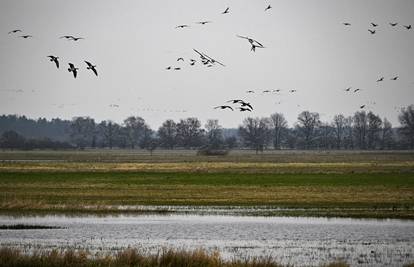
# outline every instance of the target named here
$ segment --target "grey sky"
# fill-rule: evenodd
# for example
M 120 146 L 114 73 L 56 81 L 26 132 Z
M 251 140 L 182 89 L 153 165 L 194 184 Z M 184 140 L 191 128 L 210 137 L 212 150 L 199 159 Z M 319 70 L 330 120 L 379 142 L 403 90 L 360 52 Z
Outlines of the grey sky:
M 193 116 L 200 118 L 203 123 L 209 118 L 217 118 L 224 127 L 236 127 L 246 116 L 268 116 L 274 112 L 283 112 L 292 126 L 300 110 L 320 111 L 323 120 L 329 120 L 337 113 L 352 114 L 364 103 L 371 110 L 387 118 L 394 124 L 398 124 L 396 107 L 414 104 L 414 30 L 406 30 L 402 25 L 414 24 L 414 1 L 365 0 L 345 1 L 319 0 L 268 1 L 239 0 L 111 1 L 1 0 L 0 8 L 0 114 L 19 114 L 31 117 L 60 117 L 69 119 L 75 116 L 90 116 L 98 120 L 110 119 L 119 122 L 131 114 L 141 116 L 153 127 L 157 127 L 166 119 L 177 119 Z M 248 113 L 213 110 L 214 106 L 221 105 L 231 98 L 240 98 L 250 101 L 255 108 L 254 112 Z M 227 67 L 206 68 L 198 61 L 194 67 L 189 65 L 189 58 L 199 59 L 193 47 L 224 63 Z M 236 34 L 249 36 L 263 43 L 266 48 L 251 52 L 248 41 L 236 37 Z M 72 62 L 81 69 L 76 80 L 67 70 L 67 62 Z M 86 67 L 84 59 L 97 65 L 99 77 L 95 77 Z M 62 66 L 59 70 L 47 59 L 48 55 L 60 56 Z M 17 38 L 20 34 L 7 34 L 12 29 L 22 29 L 24 34 L 34 35 L 32 39 Z M 81 36 L 87 39 L 74 42 L 58 38 L 63 35 Z M 356 94 L 343 92 L 346 87 L 361 88 L 361 92 Z M 379 24 L 376 35 L 370 35 L 371 21 Z M 281 94 L 261 94 L 262 90 L 282 89 Z M 180 66 L 182 71 L 166 71 L 166 66 Z M 194 23 L 201 20 L 211 20 L 211 24 L 201 25 Z M 190 28 L 176 29 L 178 24 L 190 24 Z M 224 15 L 220 14 L 229 5 L 231 13 Z M 381 75 L 385 77 L 384 83 L 375 82 Z M 271 11 L 263 12 L 268 3 L 272 5 Z M 289 89 L 297 89 L 297 94 L 287 94 Z M 390 77 L 399 75 L 398 81 L 390 81 Z M 391 27 L 388 22 L 398 22 L 397 27 Z M 176 62 L 177 57 L 184 57 L 185 62 Z M 246 90 L 255 90 L 256 94 L 246 94 Z M 343 22 L 352 23 L 350 27 L 343 26 Z M 120 108 L 109 107 L 116 103 Z

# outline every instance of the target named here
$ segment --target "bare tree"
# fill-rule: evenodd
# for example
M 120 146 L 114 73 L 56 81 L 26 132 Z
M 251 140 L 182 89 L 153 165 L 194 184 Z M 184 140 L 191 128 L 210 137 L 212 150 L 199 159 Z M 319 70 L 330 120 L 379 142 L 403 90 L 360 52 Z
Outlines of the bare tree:
M 411 105 L 405 108 L 402 108 L 398 118 L 401 125 L 399 132 L 403 137 L 406 141 L 407 140 L 411 149 L 414 149 L 414 105 Z
M 70 126 L 70 135 L 73 142 L 75 143 L 78 148 L 84 148 L 88 146 L 93 147 L 95 147 L 96 141 L 96 133 L 97 135 L 95 120 L 89 117 L 76 117 L 72 119 Z
M 222 127 L 219 125 L 218 120 L 214 119 L 208 119 L 205 126 L 207 139 L 208 145 L 211 148 L 215 149 L 220 148 L 223 144 L 223 134 Z
M 349 116 L 345 118 L 344 123 L 344 134 L 343 145 L 345 149 L 352 149 L 354 148 L 353 133 L 353 117 L 351 116 Z
M 101 135 L 103 138 L 104 143 L 103 144 L 104 146 L 108 146 L 111 150 L 113 148 L 115 140 L 119 137 L 118 136 L 120 130 L 120 126 L 117 124 L 109 120 L 105 121 L 102 121 L 98 126 L 99 131 Z
M 287 122 L 283 114 L 279 113 L 275 113 L 270 116 L 270 123 L 272 130 L 272 136 L 274 149 L 280 149 L 283 138 L 285 138 L 287 126 L 288 126 Z
M 242 125 L 239 128 L 239 134 L 243 141 L 246 146 L 256 150 L 256 154 L 264 149 L 268 141 L 270 136 L 270 132 L 269 121 L 267 118 L 253 118 L 249 117 L 244 120 Z
M 336 148 L 340 150 L 343 144 L 343 140 L 345 135 L 345 119 L 344 115 L 340 114 L 336 115 L 335 115 L 333 119 L 333 126 L 335 138 Z
M 354 129 L 354 133 L 356 141 L 356 143 L 359 149 L 366 149 L 366 145 L 367 125 L 367 115 L 365 111 L 359 111 L 354 114 L 353 120 L 354 124 L 353 123 Z
M 332 126 L 327 122 L 321 122 L 318 128 L 318 139 L 319 147 L 325 149 L 331 149 L 333 146 L 334 148 L 334 139 L 335 141 L 334 134 L 334 130 Z
M 393 143 L 393 136 L 392 125 L 385 117 L 383 120 L 383 125 L 381 131 L 381 149 L 388 149 L 392 147 Z
M 185 119 L 181 119 L 179 123 L 177 125 L 177 138 L 180 145 L 186 148 L 199 147 L 202 143 L 203 133 L 204 133 L 202 129 L 200 128 L 201 126 L 201 122 L 196 118 L 189 118 Z
M 133 150 L 135 147 L 135 145 L 139 144 L 140 140 L 142 137 L 144 133 L 144 131 L 147 126 L 144 119 L 140 117 L 137 117 L 131 116 L 124 120 L 126 135 L 130 146 Z
M 381 130 L 382 122 L 381 118 L 370 111 L 367 115 L 368 123 L 368 129 L 367 138 L 368 148 L 371 149 L 376 149 L 379 144 L 380 137 L 379 135 Z
M 160 146 L 170 149 L 173 149 L 177 142 L 177 127 L 176 123 L 172 120 L 166 120 L 161 126 L 158 130 L 158 134 L 159 138 Z
M 310 149 L 314 140 L 315 134 L 317 128 L 320 124 L 319 115 L 319 113 L 315 112 L 304 111 L 298 115 L 298 122 L 296 126 L 299 134 L 303 139 L 305 149 Z

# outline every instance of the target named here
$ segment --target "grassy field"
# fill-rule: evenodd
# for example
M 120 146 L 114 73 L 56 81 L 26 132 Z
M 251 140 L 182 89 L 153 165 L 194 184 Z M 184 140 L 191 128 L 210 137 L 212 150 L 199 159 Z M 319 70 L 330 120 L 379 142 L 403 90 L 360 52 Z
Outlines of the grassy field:
M 123 151 L 108 151 L 55 152 L 0 152 L 0 212 L 120 212 L 117 205 L 133 205 L 250 206 L 261 206 L 290 208 L 273 212 L 265 215 L 330 216 L 355 217 L 400 218 L 414 219 L 414 152 L 312 152 L 306 151 L 284 152 L 270 152 L 260 155 L 245 151 L 236 151 L 227 156 L 217 157 L 196 156 L 195 151 L 159 151 L 152 156 L 145 152 Z M 131 208 L 129 212 L 142 211 Z

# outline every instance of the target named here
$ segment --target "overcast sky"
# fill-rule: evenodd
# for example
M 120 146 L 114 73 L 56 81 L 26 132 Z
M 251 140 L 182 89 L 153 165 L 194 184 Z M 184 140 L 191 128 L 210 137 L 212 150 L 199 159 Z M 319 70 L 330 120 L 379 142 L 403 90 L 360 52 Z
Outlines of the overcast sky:
M 90 116 L 99 121 L 109 119 L 118 122 L 131 115 L 141 116 L 155 129 L 165 120 L 197 116 L 204 124 L 206 119 L 215 118 L 225 127 L 237 127 L 246 116 L 267 116 L 275 112 L 282 112 L 292 126 L 301 110 L 319 111 L 323 120 L 331 120 L 334 114 L 352 115 L 362 105 L 398 125 L 396 108 L 414 103 L 414 29 L 407 30 L 402 25 L 414 24 L 414 1 L 366 0 L 362 1 L 302 0 L 277 1 L 273 0 L 176 0 L 172 1 L 134 0 L 110 1 L 0 0 L 0 114 L 18 114 L 30 117 L 58 117 L 69 119 L 75 116 Z M 240 98 L 252 103 L 254 111 L 250 113 L 212 108 L 234 98 Z M 219 65 L 209 68 L 202 66 L 193 47 L 224 63 L 225 67 Z M 237 34 L 252 37 L 266 47 L 251 53 L 249 41 L 235 37 Z M 69 61 L 81 69 L 76 80 L 67 70 Z M 87 60 L 97 65 L 99 76 L 95 77 L 82 60 Z M 61 66 L 59 70 L 48 60 L 47 55 L 60 56 Z M 61 35 L 72 35 L 86 38 L 77 42 L 60 39 Z M 18 38 L 22 33 L 8 34 L 13 29 L 20 29 L 26 34 L 34 35 L 31 39 Z M 374 35 L 369 34 L 370 22 L 379 23 Z M 363 89 L 359 93 L 345 92 L 346 87 Z M 279 94 L 266 94 L 261 91 L 281 89 Z M 213 21 L 205 26 L 194 23 L 203 20 Z M 181 67 L 180 71 L 166 70 L 166 66 Z M 191 58 L 198 60 L 195 66 L 188 65 Z M 176 29 L 179 24 L 189 24 L 188 28 Z M 390 27 L 389 22 L 398 22 L 398 26 Z M 229 14 L 220 14 L 229 6 Z M 395 76 L 400 76 L 396 82 L 389 79 Z M 247 94 L 246 90 L 254 90 L 256 94 Z M 269 3 L 273 8 L 264 12 Z M 352 26 L 345 26 L 342 22 L 349 22 Z M 383 75 L 384 82 L 376 82 Z M 186 61 L 175 61 L 182 56 Z M 287 93 L 294 88 L 297 93 Z

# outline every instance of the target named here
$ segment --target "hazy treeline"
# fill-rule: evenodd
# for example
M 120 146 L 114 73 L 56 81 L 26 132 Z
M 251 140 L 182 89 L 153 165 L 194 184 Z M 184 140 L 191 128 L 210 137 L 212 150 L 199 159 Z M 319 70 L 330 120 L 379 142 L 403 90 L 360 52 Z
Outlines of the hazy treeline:
M 268 117 L 249 117 L 242 121 L 238 129 L 223 129 L 218 120 L 208 120 L 204 126 L 198 118 L 188 118 L 177 121 L 171 120 L 165 120 L 158 129 L 152 129 L 143 118 L 131 116 L 127 118 L 120 124 L 108 120 L 98 123 L 91 117 L 75 117 L 71 121 L 56 119 L 49 121 L 44 119 L 32 120 L 14 115 L 0 116 L 0 148 L 18 149 L 51 148 L 57 149 L 64 148 L 138 148 L 152 150 L 158 147 L 166 149 L 184 148 L 189 149 L 222 149 L 247 148 L 259 151 L 266 149 L 414 149 L 414 104 L 400 110 L 399 119 L 400 125 L 394 128 L 388 120 L 377 115 L 372 112 L 360 111 L 355 112 L 353 116 L 335 115 L 331 121 L 321 121 L 319 113 L 307 111 L 301 112 L 293 126 L 289 127 L 284 115 L 276 112 Z

